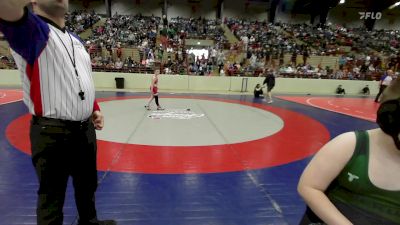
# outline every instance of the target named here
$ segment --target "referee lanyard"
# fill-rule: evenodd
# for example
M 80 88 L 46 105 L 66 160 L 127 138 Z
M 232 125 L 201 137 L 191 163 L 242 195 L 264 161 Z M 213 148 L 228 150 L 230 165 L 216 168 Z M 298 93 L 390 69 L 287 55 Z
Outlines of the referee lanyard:
M 57 32 L 53 29 L 52 29 L 57 36 L 59 40 L 60 40 L 64 47 L 74 68 L 75 74 L 78 81 L 80 92 L 77 94 L 79 95 L 81 100 L 85 100 L 85 94 L 82 90 L 80 79 L 76 66 L 75 52 L 72 38 L 71 37 L 70 33 L 66 30 L 67 33 L 71 42 L 72 52 L 72 57 L 70 54 L 66 46 Z

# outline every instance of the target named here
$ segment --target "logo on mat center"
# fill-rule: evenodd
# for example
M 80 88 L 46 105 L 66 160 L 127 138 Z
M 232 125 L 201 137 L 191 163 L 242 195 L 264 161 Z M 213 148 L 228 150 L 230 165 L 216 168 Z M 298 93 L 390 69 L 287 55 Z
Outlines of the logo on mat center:
M 149 112 L 151 113 L 147 116 L 150 118 L 155 119 L 173 119 L 186 120 L 191 119 L 200 118 L 205 116 L 205 114 L 200 113 L 196 113 L 192 111 L 189 109 L 169 109 L 167 110 L 160 110 Z

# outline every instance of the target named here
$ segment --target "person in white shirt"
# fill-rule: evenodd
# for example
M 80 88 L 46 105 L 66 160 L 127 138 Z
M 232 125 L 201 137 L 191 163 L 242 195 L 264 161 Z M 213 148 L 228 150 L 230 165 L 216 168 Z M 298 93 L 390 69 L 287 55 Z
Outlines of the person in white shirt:
M 387 73 L 383 76 L 381 77 L 380 84 L 380 88 L 378 93 L 375 99 L 375 102 L 378 103 L 381 95 L 386 88 L 390 85 L 393 79 L 393 71 L 391 70 L 387 70 Z
M 123 63 L 120 58 L 118 58 L 115 64 L 115 68 L 118 69 L 122 69 L 123 65 Z
M 380 81 L 379 84 L 379 91 L 375 98 L 375 102 L 379 102 L 379 99 L 384 90 L 392 83 L 393 77 L 393 72 L 392 70 L 388 70 L 385 75 L 382 76 Z

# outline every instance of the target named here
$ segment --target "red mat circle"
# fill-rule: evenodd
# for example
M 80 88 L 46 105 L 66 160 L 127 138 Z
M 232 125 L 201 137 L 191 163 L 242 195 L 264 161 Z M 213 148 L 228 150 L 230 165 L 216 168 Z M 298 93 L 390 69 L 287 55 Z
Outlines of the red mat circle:
M 246 105 L 268 111 L 280 117 L 284 122 L 284 126 L 278 133 L 256 140 L 233 144 L 202 146 L 156 146 L 118 143 L 102 140 L 98 140 L 98 169 L 102 171 L 108 171 L 136 173 L 167 174 L 200 173 L 208 173 L 227 172 L 266 168 L 280 165 L 303 159 L 310 156 L 319 150 L 330 138 L 328 130 L 319 122 L 302 114 L 273 106 L 241 101 L 206 97 L 168 96 L 170 98 L 198 99 Z M 29 122 L 31 116 L 27 114 L 16 119 L 9 124 L 6 131 L 7 138 L 14 147 L 30 155 Z M 130 97 L 115 97 L 98 99 L 99 102 L 118 100 L 144 98 L 148 97 L 128 96 Z

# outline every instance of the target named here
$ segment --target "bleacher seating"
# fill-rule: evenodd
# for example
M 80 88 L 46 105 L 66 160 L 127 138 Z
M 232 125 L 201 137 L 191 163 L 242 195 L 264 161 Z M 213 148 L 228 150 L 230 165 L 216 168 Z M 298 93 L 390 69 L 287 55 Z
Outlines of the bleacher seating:
M 272 24 L 261 21 L 240 20 L 229 18 L 222 21 L 199 18 L 172 18 L 167 25 L 161 23 L 161 18 L 152 16 L 148 17 L 140 15 L 133 16 L 117 15 L 107 19 L 102 19 L 96 14 L 79 11 L 66 15 L 68 29 L 78 33 L 85 32 L 82 37 L 91 56 L 95 71 L 103 70 L 118 72 L 146 72 L 153 71 L 156 66 L 166 73 L 187 73 L 197 75 L 207 74 L 214 75 L 219 75 L 222 69 L 224 75 L 239 76 L 257 76 L 262 75 L 265 68 L 271 68 L 277 71 L 283 71 L 284 76 L 299 76 L 316 78 L 375 79 L 387 68 L 400 69 L 400 58 L 399 51 L 400 35 L 399 31 L 389 31 L 381 30 L 367 31 L 363 29 L 348 29 L 338 26 L 313 27 L 305 24 L 292 24 L 278 23 Z M 215 45 L 209 47 L 210 59 L 197 58 L 187 54 L 186 39 L 201 39 L 214 41 Z M 4 56 L 8 59 L 10 55 L 7 42 L 0 40 L 0 56 Z M 2 67 L 15 68 L 10 60 L 2 60 Z M 331 75 L 338 71 L 350 71 L 346 77 Z M 119 60 L 125 63 L 121 68 Z M 368 63 L 368 70 L 362 65 Z

